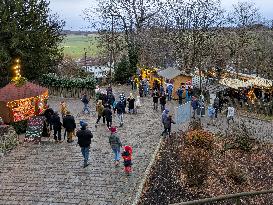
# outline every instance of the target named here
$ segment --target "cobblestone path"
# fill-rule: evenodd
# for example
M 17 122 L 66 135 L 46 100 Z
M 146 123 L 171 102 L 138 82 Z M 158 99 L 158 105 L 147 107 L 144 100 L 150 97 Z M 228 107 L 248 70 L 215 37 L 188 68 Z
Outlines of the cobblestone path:
M 125 114 L 125 126 L 117 130 L 123 145 L 127 144 L 133 146 L 133 172 L 131 176 L 126 176 L 123 171 L 123 166 L 115 167 L 113 163 L 113 154 L 108 143 L 108 137 L 110 133 L 102 123 L 95 129 L 94 124 L 96 116 L 87 116 L 77 115 L 82 108 L 82 103 L 77 99 L 65 99 L 69 109 L 76 118 L 78 128 L 80 119 L 84 119 L 89 123 L 89 128 L 93 131 L 94 137 L 91 146 L 90 166 L 86 168 L 82 168 L 82 157 L 76 141 L 70 144 L 64 142 L 56 144 L 52 139 L 44 139 L 40 145 L 29 143 L 22 144 L 5 156 L 0 159 L 0 204 L 33 204 L 37 205 L 42 204 L 78 204 L 111 205 L 130 205 L 134 199 L 136 190 L 141 180 L 144 176 L 144 172 L 159 141 L 161 132 L 160 111 L 157 112 L 152 109 L 152 98 L 143 98 L 143 106 L 136 115 Z M 60 98 L 50 99 L 49 103 L 53 108 L 58 109 Z M 113 91 L 118 92 L 123 89 L 127 89 L 127 97 L 129 93 L 129 88 L 119 87 Z M 114 124 L 117 124 L 116 116 L 113 115 Z M 90 107 L 94 109 L 94 102 L 92 102 Z

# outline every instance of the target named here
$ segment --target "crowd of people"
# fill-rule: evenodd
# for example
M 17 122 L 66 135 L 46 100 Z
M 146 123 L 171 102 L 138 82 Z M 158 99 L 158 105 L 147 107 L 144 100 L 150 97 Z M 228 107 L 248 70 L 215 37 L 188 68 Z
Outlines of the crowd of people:
M 113 125 L 113 115 L 117 116 L 119 127 L 124 126 L 124 114 L 132 115 L 138 113 L 139 108 L 142 106 L 141 99 L 147 96 L 151 96 L 154 111 L 158 111 L 158 103 L 160 103 L 161 117 L 163 128 L 162 136 L 171 136 L 171 127 L 175 122 L 166 105 L 167 101 L 173 101 L 173 85 L 170 83 L 166 84 L 165 88 L 157 81 L 154 82 L 151 91 L 148 85 L 148 81 L 142 80 L 137 87 L 139 95 L 135 97 L 132 91 L 127 97 L 123 91 L 116 96 L 115 96 L 110 85 L 105 89 L 101 89 L 98 85 L 95 90 L 96 96 L 96 105 L 95 105 L 97 116 L 95 124 L 96 129 L 102 118 L 102 123 L 105 124 L 110 133 L 109 138 L 109 143 L 114 154 L 114 165 L 118 167 L 121 157 L 124 159 L 124 169 L 127 174 L 130 174 L 132 170 L 132 147 L 128 146 L 129 145 L 123 147 L 120 139 L 117 133 L 117 127 Z M 57 143 L 62 142 L 62 126 L 64 129 L 63 140 L 67 138 L 67 142 L 72 143 L 74 134 L 78 139 L 78 143 L 81 148 L 82 155 L 84 160 L 83 167 L 87 167 L 88 165 L 90 144 L 93 137 L 92 133 L 88 128 L 88 123 L 80 120 L 80 128 L 75 135 L 76 126 L 75 119 L 71 114 L 66 104 L 63 100 L 60 104 L 60 111 L 61 117 L 59 116 L 57 111 L 54 111 L 50 108 L 46 110 L 45 114 L 50 130 L 53 130 L 54 139 Z M 193 87 L 189 85 L 181 84 L 176 93 L 178 97 L 178 105 L 182 104 L 184 99 L 185 102 L 191 101 L 192 111 L 192 117 L 194 118 L 199 114 L 202 118 L 205 114 L 205 99 L 202 95 L 198 98 L 195 97 L 193 91 Z M 213 123 L 215 118 L 217 118 L 217 114 L 221 109 L 221 108 L 218 96 L 214 101 L 214 103 L 209 105 L 208 108 L 209 123 Z M 80 100 L 83 102 L 82 114 L 91 114 L 90 104 L 89 106 L 90 99 L 85 93 Z M 230 120 L 234 121 L 234 114 L 235 110 L 230 106 L 228 109 L 228 124 Z M 131 89 L 136 89 L 133 85 Z M 121 152 L 122 147 L 125 149 Z M 147 86 L 149 90 L 145 90 Z M 184 92 L 187 95 L 183 95 Z

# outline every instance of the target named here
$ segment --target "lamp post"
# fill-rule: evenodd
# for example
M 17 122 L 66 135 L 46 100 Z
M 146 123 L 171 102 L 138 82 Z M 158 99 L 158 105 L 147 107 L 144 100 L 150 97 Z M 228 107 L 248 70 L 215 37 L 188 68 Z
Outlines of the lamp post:
M 85 69 L 87 72 L 87 52 L 85 47 L 84 50 L 84 57 L 85 63 L 84 61 L 85 65 Z

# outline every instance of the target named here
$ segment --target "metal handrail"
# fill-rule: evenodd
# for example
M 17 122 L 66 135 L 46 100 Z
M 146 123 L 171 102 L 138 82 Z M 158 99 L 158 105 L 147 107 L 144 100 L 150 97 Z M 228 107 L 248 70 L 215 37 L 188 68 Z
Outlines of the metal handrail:
M 206 198 L 198 200 L 184 202 L 172 204 L 170 205 L 197 205 L 206 203 L 210 203 L 215 202 L 224 201 L 232 199 L 239 199 L 239 198 L 259 195 L 273 193 L 273 189 L 268 190 L 257 191 L 249 192 L 243 192 L 234 194 L 222 195 L 216 197 L 210 198 Z

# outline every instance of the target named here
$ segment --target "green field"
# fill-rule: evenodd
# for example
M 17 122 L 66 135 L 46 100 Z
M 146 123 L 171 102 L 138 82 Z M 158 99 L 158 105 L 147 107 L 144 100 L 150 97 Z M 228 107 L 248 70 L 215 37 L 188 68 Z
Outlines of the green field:
M 64 48 L 64 55 L 67 56 L 71 57 L 74 59 L 83 58 L 84 56 L 84 49 L 86 49 L 87 55 L 87 57 L 94 57 L 98 55 L 99 51 L 97 47 L 98 43 L 96 38 L 96 34 L 89 34 L 88 36 L 82 35 L 73 35 L 71 34 L 66 36 L 62 45 Z

